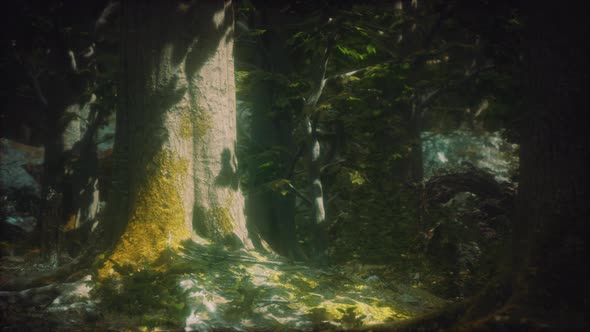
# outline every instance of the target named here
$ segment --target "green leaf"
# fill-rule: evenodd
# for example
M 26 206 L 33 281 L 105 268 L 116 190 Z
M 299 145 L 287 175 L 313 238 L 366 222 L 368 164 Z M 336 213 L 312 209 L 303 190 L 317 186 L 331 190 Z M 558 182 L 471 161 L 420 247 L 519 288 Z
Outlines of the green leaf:
M 257 167 L 260 168 L 258 169 L 265 168 L 273 166 L 273 161 L 269 161 Z
M 355 170 L 349 173 L 350 179 L 352 184 L 359 185 L 361 185 L 365 183 L 365 180 L 359 171 Z
M 357 51 L 353 49 L 349 48 L 346 47 L 341 45 L 337 45 L 337 48 L 341 53 L 357 60 L 363 60 L 365 57 L 365 55 L 361 54 Z
M 256 29 L 252 30 L 248 33 L 252 36 L 259 36 L 263 34 L 268 30 L 265 29 Z

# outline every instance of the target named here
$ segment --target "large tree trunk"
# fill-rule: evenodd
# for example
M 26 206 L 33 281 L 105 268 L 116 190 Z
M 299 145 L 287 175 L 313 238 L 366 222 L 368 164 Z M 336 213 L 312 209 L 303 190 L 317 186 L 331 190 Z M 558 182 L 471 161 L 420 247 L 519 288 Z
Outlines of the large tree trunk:
M 191 238 L 193 231 L 216 242 L 253 247 L 246 230 L 244 212 L 244 198 L 240 191 L 235 154 L 236 134 L 235 91 L 233 53 L 233 13 L 230 1 L 189 3 L 178 1 L 145 3 L 141 1 L 126 1 L 123 6 L 123 26 L 121 103 L 117 119 L 114 181 L 110 204 L 111 224 L 109 228 L 117 242 L 110 259 L 119 264 L 132 264 L 152 263 L 164 252 L 178 246 L 181 241 Z M 103 271 L 108 272 L 109 263 Z
M 469 321 L 462 326 L 470 330 L 494 330 L 501 326 L 514 329 L 563 330 L 574 328 L 585 330 L 590 326 L 587 320 L 589 289 L 587 226 L 589 214 L 589 185 L 590 154 L 584 138 L 588 123 L 589 59 L 590 55 L 584 46 L 589 28 L 577 25 L 586 20 L 582 3 L 571 3 L 566 6 L 557 6 L 551 1 L 530 2 L 526 12 L 528 16 L 526 40 L 528 46 L 526 56 L 528 66 L 524 72 L 525 91 L 528 102 L 528 111 L 522 123 L 519 190 L 517 195 L 511 256 L 505 290 L 500 290 L 492 284 L 487 295 L 471 307 L 466 316 Z M 500 309 L 493 309 L 498 299 L 490 301 L 490 297 L 505 293 L 509 298 Z M 487 319 L 476 319 L 485 314 Z M 488 310 L 496 312 L 490 316 Z
M 530 107 L 521 142 L 521 161 L 520 184 L 517 202 L 518 210 L 515 222 L 515 254 L 514 268 L 518 272 L 513 282 L 514 291 L 513 302 L 525 304 L 534 304 L 548 311 L 540 315 L 556 312 L 561 315 L 550 318 L 562 326 L 588 326 L 588 321 L 584 317 L 588 310 L 589 294 L 587 284 L 589 279 L 587 259 L 588 250 L 587 225 L 589 214 L 589 182 L 590 156 L 587 144 L 583 143 L 588 124 L 589 52 L 584 46 L 589 26 L 577 26 L 586 19 L 583 6 L 577 3 L 566 6 L 556 6 L 551 2 L 530 4 L 531 19 L 527 38 L 529 42 L 527 87 Z
M 523 79 L 528 107 L 525 118 L 521 119 L 520 172 L 512 242 L 501 265 L 482 293 L 476 297 L 427 316 L 406 322 L 394 329 L 390 326 L 369 328 L 373 331 L 436 331 L 450 327 L 454 331 L 585 331 L 590 329 L 587 316 L 589 300 L 588 241 L 590 158 L 590 152 L 585 138 L 589 121 L 588 104 L 590 85 L 588 60 L 590 56 L 586 44 L 588 32 L 584 2 L 573 2 L 561 6 L 552 1 L 528 1 L 524 12 L 527 16 L 526 53 L 526 68 Z

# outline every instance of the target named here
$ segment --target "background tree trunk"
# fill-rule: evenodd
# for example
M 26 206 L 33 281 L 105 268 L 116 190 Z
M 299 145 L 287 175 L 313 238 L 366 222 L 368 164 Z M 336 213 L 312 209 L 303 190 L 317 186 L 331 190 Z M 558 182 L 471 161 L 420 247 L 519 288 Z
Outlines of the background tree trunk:
M 289 192 L 284 195 L 267 185 L 272 181 L 288 178 L 293 155 L 286 151 L 294 151 L 295 145 L 293 138 L 293 114 L 287 110 L 277 110 L 274 106 L 277 92 L 272 80 L 261 82 L 255 89 L 255 95 L 252 105 L 251 136 L 252 150 L 259 152 L 274 151 L 272 168 L 276 171 L 271 174 L 260 171 L 260 163 L 254 162 L 250 163 L 251 190 L 248 196 L 247 208 L 249 220 L 256 224 L 262 236 L 274 250 L 283 255 L 292 259 L 302 259 L 297 241 L 295 225 L 295 193 Z M 261 38 L 262 47 L 256 47 L 255 55 L 259 67 L 271 73 L 286 75 L 289 70 L 288 56 L 284 39 L 276 29 L 277 23 L 272 21 L 274 12 L 262 9 L 262 28 L 271 26 Z

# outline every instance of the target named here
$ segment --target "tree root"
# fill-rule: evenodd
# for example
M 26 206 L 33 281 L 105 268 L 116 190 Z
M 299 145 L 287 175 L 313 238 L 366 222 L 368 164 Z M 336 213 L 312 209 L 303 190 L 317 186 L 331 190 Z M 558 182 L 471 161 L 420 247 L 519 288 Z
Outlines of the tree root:
M 72 275 L 81 276 L 83 275 L 83 271 L 89 267 L 98 253 L 94 250 L 88 249 L 66 265 L 61 266 L 53 270 L 36 274 L 29 277 L 25 277 L 13 278 L 1 284 L 0 285 L 0 290 L 5 291 L 18 291 L 50 285 L 67 281 Z

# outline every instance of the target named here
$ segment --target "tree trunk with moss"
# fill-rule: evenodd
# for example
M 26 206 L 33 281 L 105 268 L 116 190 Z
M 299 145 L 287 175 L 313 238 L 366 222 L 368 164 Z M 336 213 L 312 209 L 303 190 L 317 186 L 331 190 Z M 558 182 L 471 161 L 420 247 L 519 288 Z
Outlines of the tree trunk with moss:
M 114 156 L 115 164 L 107 230 L 115 246 L 110 259 L 119 264 L 152 264 L 163 253 L 178 246 L 181 241 L 190 239 L 195 233 L 216 242 L 253 247 L 246 231 L 244 212 L 244 199 L 239 189 L 239 179 L 234 151 L 236 142 L 235 92 L 233 53 L 233 9 L 230 1 L 188 3 L 180 1 L 153 2 L 125 1 L 122 7 L 122 77 Z

